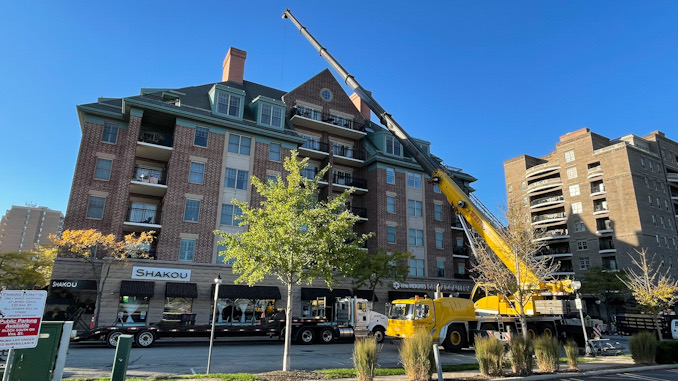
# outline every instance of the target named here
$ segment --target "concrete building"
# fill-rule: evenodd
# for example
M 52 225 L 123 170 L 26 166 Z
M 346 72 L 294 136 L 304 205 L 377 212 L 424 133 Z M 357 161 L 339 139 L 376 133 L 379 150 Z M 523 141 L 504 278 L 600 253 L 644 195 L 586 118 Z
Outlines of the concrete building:
M 319 198 L 325 199 L 352 187 L 356 189 L 346 206 L 361 218 L 356 227 L 359 233 L 371 231 L 377 233 L 366 245 L 371 253 L 379 249 L 409 251 L 416 257 L 410 263 L 410 280 L 376 291 L 378 311 L 384 311 L 384 303 L 396 298 L 430 294 L 439 282 L 445 292 L 469 295 L 471 290 L 465 239 L 449 204 L 439 190 L 427 182 L 427 176 L 389 132 L 370 121 L 370 112 L 356 95 L 348 96 L 327 69 L 288 92 L 243 80 L 246 52 L 231 47 L 224 61 L 221 82 L 176 89 L 142 89 L 140 95 L 114 99 L 102 98 L 95 103 L 78 106 L 82 137 L 65 223 L 66 229 L 95 229 L 120 236 L 134 232 L 156 230 L 156 238 L 150 249 L 153 261 L 134 261 L 130 267 L 112 268 L 103 291 L 101 323 L 145 324 L 164 320 L 177 320 L 177 315 L 194 315 L 197 323 L 209 322 L 214 279 L 219 273 L 228 287 L 220 288 L 220 311 L 239 302 L 239 310 L 250 314 L 272 301 L 279 307 L 285 306 L 285 293 L 277 279 L 269 279 L 256 288 L 233 285 L 231 266 L 223 261 L 214 229 L 236 233 L 238 208 L 230 201 L 236 199 L 253 203 L 260 201 L 249 180 L 253 176 L 263 179 L 283 174 L 283 159 L 294 149 L 311 160 L 304 174 L 311 177 L 327 165 L 332 166 L 321 186 Z M 87 316 L 93 309 L 97 277 L 89 266 L 75 259 L 57 258 L 50 295 L 60 295 L 49 308 L 61 311 L 82 308 Z M 349 280 L 344 280 L 330 292 L 321 282 L 297 289 L 293 302 L 295 316 L 318 306 L 317 298 L 349 295 Z M 475 178 L 449 166 L 457 181 L 469 191 Z M 430 143 L 422 140 L 417 142 L 429 152 Z
M 62 212 L 45 207 L 31 206 L 18 206 L 14 205 L 4 214 L 0 220 L 0 253 L 10 252 L 33 251 L 36 245 L 49 243 L 49 234 L 61 234 L 64 218 Z
M 613 271 L 631 266 L 630 253 L 645 248 L 666 266 L 671 266 L 674 277 L 678 273 L 678 236 L 676 232 L 678 213 L 678 143 L 665 137 L 664 133 L 657 131 L 643 137 L 627 135 L 617 139 L 609 139 L 585 128 L 561 136 L 555 150 L 541 158 L 523 155 L 504 162 L 508 199 L 521 202 L 529 208 L 534 228 L 543 228 L 546 232 L 544 254 L 556 258 L 561 263 L 560 276 L 580 276 L 591 266 L 600 266 Z

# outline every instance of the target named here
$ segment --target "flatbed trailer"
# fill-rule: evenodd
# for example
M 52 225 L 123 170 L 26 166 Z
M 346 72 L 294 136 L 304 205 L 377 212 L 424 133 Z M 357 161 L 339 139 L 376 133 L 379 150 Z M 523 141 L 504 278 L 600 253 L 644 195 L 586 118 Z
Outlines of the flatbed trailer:
M 641 332 L 647 332 L 656 333 L 656 327 L 652 316 L 647 314 L 637 314 L 625 313 L 616 315 L 616 331 L 622 335 L 632 335 Z M 664 338 L 669 338 L 678 339 L 678 315 L 658 315 L 660 328 Z

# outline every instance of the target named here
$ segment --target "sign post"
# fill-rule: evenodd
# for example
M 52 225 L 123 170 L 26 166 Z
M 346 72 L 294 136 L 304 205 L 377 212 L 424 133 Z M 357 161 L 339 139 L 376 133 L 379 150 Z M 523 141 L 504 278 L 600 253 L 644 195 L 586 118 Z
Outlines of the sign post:
M 43 290 L 5 290 L 0 293 L 0 349 L 8 349 L 33 348 L 37 346 L 44 310 L 47 292 Z

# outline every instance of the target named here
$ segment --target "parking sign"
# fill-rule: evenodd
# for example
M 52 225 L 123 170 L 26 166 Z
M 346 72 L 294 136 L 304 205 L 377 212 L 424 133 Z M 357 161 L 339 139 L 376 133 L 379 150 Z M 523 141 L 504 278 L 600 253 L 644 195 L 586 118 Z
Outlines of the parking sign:
M 33 348 L 37 346 L 44 310 L 47 292 L 43 290 L 5 290 L 0 293 L 0 349 Z

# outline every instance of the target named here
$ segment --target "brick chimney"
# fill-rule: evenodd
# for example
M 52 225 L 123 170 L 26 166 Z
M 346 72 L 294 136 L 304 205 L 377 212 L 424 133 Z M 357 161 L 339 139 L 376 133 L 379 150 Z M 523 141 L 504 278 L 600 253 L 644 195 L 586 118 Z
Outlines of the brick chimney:
M 353 93 L 350 97 L 350 98 L 354 105 L 366 120 L 370 120 L 371 114 L 371 112 L 369 108 L 365 102 L 359 97 L 357 93 Z M 371 96 L 371 91 L 370 94 Z
M 244 69 L 246 56 L 246 52 L 233 47 L 231 47 L 228 51 L 226 56 L 223 62 L 223 68 L 222 81 L 231 81 L 239 83 L 243 83 L 244 75 Z

